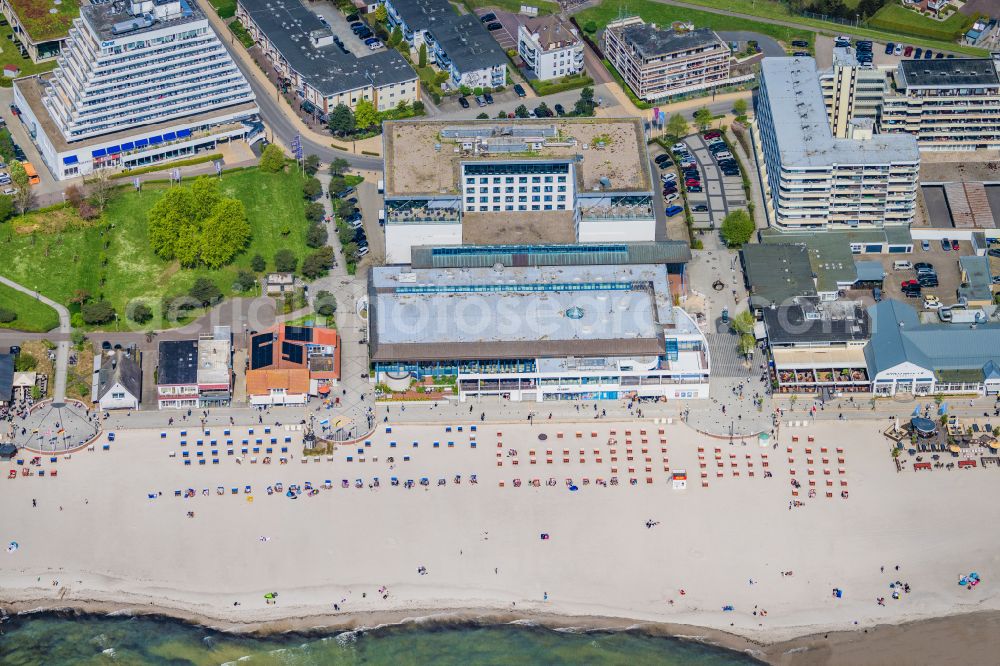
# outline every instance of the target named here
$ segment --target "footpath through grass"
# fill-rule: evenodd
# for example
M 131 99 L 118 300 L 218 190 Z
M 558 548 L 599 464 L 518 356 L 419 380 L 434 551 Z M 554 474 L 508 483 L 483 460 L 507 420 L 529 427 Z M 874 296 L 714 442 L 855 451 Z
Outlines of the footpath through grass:
M 988 53 L 981 49 L 914 33 L 902 34 L 889 28 L 877 29 L 862 27 L 843 26 L 836 23 L 809 18 L 792 13 L 786 4 L 772 0 L 682 0 L 687 4 L 799 24 L 803 27 L 799 29 L 756 22 L 737 16 L 727 16 L 654 3 L 650 0 L 633 0 L 629 5 L 629 13 L 640 16 L 648 22 L 669 23 L 680 20 L 690 20 L 697 27 L 707 27 L 717 30 L 748 30 L 768 35 L 788 44 L 792 39 L 804 39 L 812 43 L 816 31 L 832 35 L 845 32 L 883 42 L 918 42 L 914 45 L 975 56 L 984 56 Z M 609 0 L 604 0 L 601 4 L 578 13 L 575 18 L 587 30 L 586 22 L 591 19 L 599 29 L 618 16 L 618 4 Z M 918 23 L 943 25 L 956 18 L 951 16 L 946 22 L 931 21 L 897 5 L 888 5 L 912 14 Z
M 165 261 L 154 254 L 148 241 L 147 213 L 169 185 L 146 183 L 140 193 L 125 188 L 109 206 L 101 220 L 89 222 L 83 220 L 69 207 L 13 218 L 0 233 L 0 274 L 66 305 L 78 289 L 87 290 L 95 299 L 107 299 L 122 318 L 129 300 L 142 298 L 157 312 L 163 298 L 186 294 L 197 278 L 206 277 L 213 281 L 227 297 L 235 294 L 233 287 L 238 269 L 250 269 L 251 258 L 259 252 L 266 260 L 268 270 L 272 270 L 275 251 L 287 248 L 301 261 L 310 250 L 305 245 L 306 220 L 304 213 L 305 202 L 301 189 L 303 177 L 294 171 L 268 175 L 253 168 L 223 174 L 221 189 L 223 195 L 237 198 L 244 203 L 252 231 L 251 243 L 230 265 L 217 270 L 202 268 L 182 269 L 176 261 Z
M 52 308 L 31 296 L 23 293 L 5 285 L 0 284 L 0 309 L 12 311 L 18 316 L 13 322 L 0 322 L 0 328 L 5 328 L 33 332 L 46 332 L 59 327 L 58 313 Z

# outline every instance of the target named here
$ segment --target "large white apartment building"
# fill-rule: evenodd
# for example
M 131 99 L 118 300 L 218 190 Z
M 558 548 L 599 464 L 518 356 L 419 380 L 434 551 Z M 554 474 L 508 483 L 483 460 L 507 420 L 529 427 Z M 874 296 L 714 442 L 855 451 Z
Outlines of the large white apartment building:
M 811 57 L 767 58 L 762 63 L 756 123 L 758 160 L 765 189 L 766 208 L 771 225 L 784 230 L 806 229 L 871 228 L 910 225 L 915 214 L 917 184 L 920 160 L 916 141 L 912 136 L 873 134 L 873 122 L 867 119 L 854 120 L 846 138 L 837 138 L 832 132 L 815 62 Z
M 15 80 L 14 101 L 45 162 L 58 180 L 87 174 L 98 168 L 137 167 L 214 148 L 218 141 L 244 136 L 253 131 L 257 108 L 250 86 L 199 9 L 185 0 L 134 0 L 127 2 L 83 6 L 52 74 Z
M 729 83 L 731 54 L 728 46 L 713 30 L 699 29 L 683 32 L 658 28 L 655 24 L 647 25 L 640 17 L 629 17 L 608 24 L 604 32 L 603 45 L 606 58 L 622 76 L 629 87 L 640 99 L 652 101 L 712 88 Z
M 921 150 L 958 151 L 985 149 L 1000 150 L 1000 79 L 997 72 L 997 61 L 986 58 L 941 59 L 901 61 L 894 73 L 894 92 L 886 96 L 882 108 L 880 127 L 882 132 L 911 134 L 915 137 Z
M 396 50 L 383 47 L 358 57 L 336 42 L 332 30 L 297 0 L 238 0 L 236 16 L 255 40 L 275 71 L 292 87 L 303 101 L 310 103 L 321 115 L 330 113 L 339 103 L 354 109 L 362 99 L 372 102 L 379 111 L 393 110 L 400 102 L 411 103 L 420 99 L 418 77 L 413 69 Z
M 518 27 L 518 54 L 532 70 L 538 79 L 547 80 L 580 73 L 584 71 L 584 46 L 576 28 L 554 16 L 525 19 Z
M 847 138 L 851 132 L 853 120 L 859 119 L 878 120 L 888 86 L 886 70 L 866 65 L 861 65 L 852 49 L 848 47 L 833 47 L 832 52 L 832 69 L 820 72 L 820 82 L 828 111 L 830 124 L 833 135 L 838 138 Z
M 655 240 L 656 230 L 651 174 L 645 155 L 645 134 L 639 119 L 584 119 L 554 118 L 533 120 L 467 121 L 396 121 L 384 123 L 386 260 L 390 263 L 409 263 L 413 246 L 424 245 L 559 243 Z

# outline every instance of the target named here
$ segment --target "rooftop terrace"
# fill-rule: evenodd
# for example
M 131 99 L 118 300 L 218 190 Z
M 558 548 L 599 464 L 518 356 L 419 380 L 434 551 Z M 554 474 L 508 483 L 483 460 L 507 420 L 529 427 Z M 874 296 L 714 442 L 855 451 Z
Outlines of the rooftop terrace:
M 640 119 L 582 119 L 549 118 L 541 119 L 447 121 L 392 121 L 384 123 L 386 197 L 456 194 L 460 191 L 459 170 L 461 162 L 512 160 L 574 159 L 578 189 L 632 192 L 649 191 L 650 178 L 645 160 L 644 133 Z M 457 129 L 495 129 L 500 133 L 513 129 L 537 128 L 540 134 L 555 127 L 555 136 L 545 137 L 540 149 L 521 152 L 486 153 L 462 150 L 460 140 L 442 137 L 442 131 Z M 602 185 L 601 178 L 610 181 L 610 187 Z
M 80 15 L 80 3 L 76 0 L 63 0 L 58 5 L 51 0 L 8 0 L 10 4 L 32 41 L 36 43 L 65 37 L 74 19 Z M 54 9 L 55 13 L 50 12 Z

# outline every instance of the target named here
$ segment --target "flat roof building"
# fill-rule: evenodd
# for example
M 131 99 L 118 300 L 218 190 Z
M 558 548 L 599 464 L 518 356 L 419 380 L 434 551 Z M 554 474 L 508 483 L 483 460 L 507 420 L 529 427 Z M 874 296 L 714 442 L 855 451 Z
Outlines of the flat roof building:
M 854 120 L 847 139 L 836 137 L 832 131 L 814 59 L 806 57 L 768 58 L 761 63 L 761 86 L 757 103 L 758 163 L 765 186 L 765 200 L 769 221 L 775 228 L 783 230 L 818 230 L 899 226 L 908 227 L 916 213 L 916 193 L 920 159 L 916 140 L 908 135 L 875 135 L 871 119 Z
M 315 106 L 323 116 L 341 103 L 353 109 L 362 98 L 372 102 L 379 111 L 393 110 L 400 102 L 411 103 L 419 99 L 418 76 L 406 61 L 395 49 L 381 48 L 359 58 L 336 43 L 332 30 L 297 0 L 238 0 L 236 16 L 252 36 L 275 70 L 293 86 L 301 98 Z
M 44 62 L 57 57 L 65 44 L 68 33 L 74 19 L 79 16 L 80 4 L 75 0 L 50 3 L 43 0 L 1 0 L 0 11 L 11 27 L 12 41 L 26 56 L 36 63 Z
M 414 245 L 509 244 L 562 244 L 578 242 L 654 241 L 656 228 L 651 177 L 645 156 L 645 136 L 640 119 L 552 119 L 541 120 L 393 121 L 384 123 L 386 254 L 388 263 L 409 263 Z
M 506 85 L 507 65 L 507 56 L 483 25 L 478 16 L 471 13 L 459 15 L 447 0 L 385 0 L 390 25 L 400 28 L 404 38 L 415 51 L 426 44 L 429 59 L 443 71 L 449 74 L 448 82 L 454 89 L 464 85 L 469 88 L 493 88 Z
M 246 137 L 254 131 L 257 109 L 251 88 L 199 8 L 185 0 L 131 0 L 127 3 L 92 4 L 82 7 L 80 17 L 75 19 L 57 68 L 51 74 L 17 79 L 14 83 L 14 100 L 43 160 L 58 181 L 82 175 L 104 168 L 131 168 L 191 155 L 215 148 L 217 142 Z
M 608 24 L 603 34 L 604 55 L 638 98 L 649 101 L 659 100 L 734 83 L 730 78 L 731 53 L 729 47 L 714 31 L 704 28 L 687 31 L 660 28 L 653 24 L 647 25 L 640 17 L 628 17 Z M 740 80 L 753 79 L 752 74 Z
M 408 266 L 374 268 L 369 275 L 369 337 L 376 378 L 457 375 L 460 400 L 476 395 L 501 395 L 512 400 L 585 399 L 615 399 L 631 395 L 670 398 L 708 397 L 709 355 L 706 340 L 691 317 L 673 302 L 664 265 L 635 264 L 622 266 L 610 265 L 419 269 Z

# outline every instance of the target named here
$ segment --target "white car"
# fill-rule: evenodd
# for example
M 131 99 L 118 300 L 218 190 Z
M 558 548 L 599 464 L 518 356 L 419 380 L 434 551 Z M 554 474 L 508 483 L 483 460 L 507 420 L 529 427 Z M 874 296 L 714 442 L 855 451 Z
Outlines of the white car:
M 682 143 L 676 143 L 671 147 L 675 151 L 685 151 L 687 148 L 686 144 Z
M 930 310 L 935 310 L 941 308 L 942 304 L 938 297 L 933 295 L 928 295 L 924 297 L 923 306 L 924 308 Z
M 679 195 L 676 193 L 671 193 L 665 197 L 665 202 L 667 203 L 671 203 L 679 198 Z
M 5 195 L 12 196 L 16 194 L 17 190 L 15 188 L 11 187 L 6 187 L 1 191 Z
M 369 253 L 369 246 L 360 246 L 356 252 L 356 257 L 359 258 L 363 257 Z
M 384 45 L 379 41 L 378 41 L 371 43 L 369 46 L 370 50 L 377 50 L 377 49 L 382 47 Z

